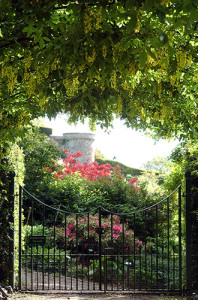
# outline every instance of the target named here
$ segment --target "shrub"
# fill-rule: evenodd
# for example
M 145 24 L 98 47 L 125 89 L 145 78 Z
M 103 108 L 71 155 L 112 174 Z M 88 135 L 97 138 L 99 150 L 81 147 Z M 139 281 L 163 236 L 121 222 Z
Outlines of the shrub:
M 99 216 L 90 215 L 83 218 L 79 217 L 78 219 L 71 217 L 67 218 L 68 222 L 63 226 L 56 228 L 57 241 L 59 248 L 64 249 L 66 245 L 67 249 L 79 248 L 77 249 L 84 252 L 88 251 L 88 247 L 92 247 L 94 251 L 98 251 L 99 243 Z M 134 234 L 133 230 L 129 228 L 128 224 L 121 224 L 120 219 L 117 215 L 112 215 L 112 218 L 110 215 L 107 217 L 103 217 L 101 223 L 101 227 L 103 231 L 102 235 L 102 252 L 104 253 L 107 248 L 111 247 L 116 250 L 116 253 L 124 251 L 128 253 L 134 253 L 134 247 L 136 251 L 139 251 L 139 246 L 142 245 L 142 241 L 139 241 L 136 237 L 134 240 Z

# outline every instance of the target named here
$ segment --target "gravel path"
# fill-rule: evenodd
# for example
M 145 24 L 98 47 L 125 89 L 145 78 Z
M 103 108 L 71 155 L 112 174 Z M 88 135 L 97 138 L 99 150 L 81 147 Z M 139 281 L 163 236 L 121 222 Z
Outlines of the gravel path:
M 188 298 L 176 296 L 172 297 L 167 297 L 163 295 L 148 295 L 126 294 L 110 293 L 106 294 L 103 293 L 99 294 L 95 294 L 91 293 L 89 294 L 85 293 L 87 294 L 56 293 L 50 292 L 52 293 L 46 292 L 48 293 L 34 293 L 36 294 L 30 293 L 14 293 L 10 299 L 27 300 L 46 300 L 50 299 L 67 300 L 88 300 L 93 299 L 98 300 L 102 299 L 103 300 L 111 300 L 115 299 L 122 300 L 171 300 L 185 300 Z

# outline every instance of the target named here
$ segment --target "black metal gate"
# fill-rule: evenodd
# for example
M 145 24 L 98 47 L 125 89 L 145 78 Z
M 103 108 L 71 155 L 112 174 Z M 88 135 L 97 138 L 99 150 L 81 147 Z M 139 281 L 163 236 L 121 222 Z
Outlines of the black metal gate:
M 172 194 L 159 202 L 147 208 L 126 214 L 120 214 L 108 211 L 101 206 L 91 212 L 72 214 L 59 209 L 51 207 L 37 199 L 20 186 L 19 243 L 19 290 L 70 290 L 77 291 L 81 290 L 102 291 L 143 291 L 164 292 L 168 291 L 181 292 L 183 287 L 183 271 L 182 252 L 184 248 L 182 235 L 181 185 Z M 24 211 L 24 221 L 22 221 L 22 192 L 28 195 L 30 206 L 28 211 Z

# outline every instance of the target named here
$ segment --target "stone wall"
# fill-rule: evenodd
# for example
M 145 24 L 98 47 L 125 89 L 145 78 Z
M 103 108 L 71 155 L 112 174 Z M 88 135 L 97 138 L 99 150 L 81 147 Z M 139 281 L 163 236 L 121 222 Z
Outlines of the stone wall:
M 88 161 L 93 162 L 95 158 L 94 159 L 95 147 L 95 134 L 89 133 L 64 133 L 63 136 L 51 136 L 51 139 L 55 142 L 59 149 L 63 149 L 63 148 L 67 149 L 70 153 L 81 152 L 82 152 L 82 156 L 77 159 L 81 162 L 80 163 Z

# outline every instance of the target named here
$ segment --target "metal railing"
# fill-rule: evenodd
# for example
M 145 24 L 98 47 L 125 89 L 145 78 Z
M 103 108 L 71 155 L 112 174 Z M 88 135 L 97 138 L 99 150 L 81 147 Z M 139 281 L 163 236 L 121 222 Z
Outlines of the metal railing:
M 185 251 L 184 236 L 182 236 L 182 210 L 181 185 L 167 197 L 149 207 L 136 211 L 123 214 L 111 212 L 100 206 L 90 212 L 72 213 L 47 205 L 32 195 L 24 188 L 20 187 L 19 242 L 19 290 L 44 290 L 57 289 L 70 290 L 127 291 L 170 292 L 183 292 L 183 278 L 185 274 L 184 262 L 182 261 Z M 22 191 L 27 194 L 31 202 L 31 207 L 24 217 L 28 225 L 22 225 Z M 22 232 L 26 236 L 22 247 Z

